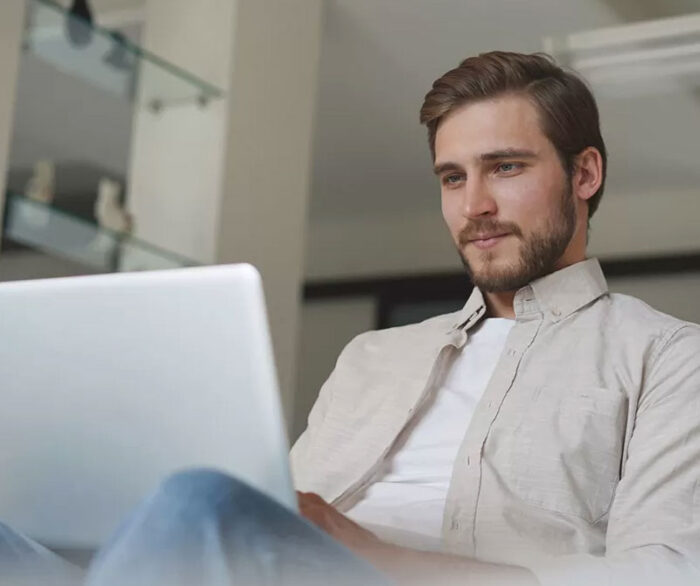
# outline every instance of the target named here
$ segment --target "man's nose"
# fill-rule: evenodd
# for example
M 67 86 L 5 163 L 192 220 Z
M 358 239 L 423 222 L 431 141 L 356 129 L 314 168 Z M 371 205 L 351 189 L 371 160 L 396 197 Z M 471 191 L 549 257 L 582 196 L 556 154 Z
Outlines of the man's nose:
M 496 202 L 485 181 L 477 176 L 470 176 L 465 184 L 462 200 L 462 212 L 465 217 L 472 218 L 495 215 L 497 208 Z

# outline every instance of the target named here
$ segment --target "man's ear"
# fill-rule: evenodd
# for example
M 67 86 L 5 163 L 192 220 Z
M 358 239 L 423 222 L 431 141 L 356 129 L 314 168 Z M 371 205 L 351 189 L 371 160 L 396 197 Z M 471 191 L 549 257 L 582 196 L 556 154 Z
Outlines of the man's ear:
M 598 190 L 603 180 L 603 166 L 601 154 L 595 147 L 588 147 L 577 155 L 573 178 L 572 179 L 572 186 L 575 197 L 581 200 L 588 201 Z

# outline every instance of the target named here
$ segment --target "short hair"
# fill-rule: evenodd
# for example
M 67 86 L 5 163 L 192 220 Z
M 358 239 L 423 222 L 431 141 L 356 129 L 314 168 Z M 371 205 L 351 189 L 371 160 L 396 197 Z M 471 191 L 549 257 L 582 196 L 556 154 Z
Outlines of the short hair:
M 554 146 L 569 180 L 573 176 L 575 157 L 588 147 L 596 147 L 602 158 L 602 181 L 598 190 L 589 200 L 589 219 L 596 210 L 603 194 L 607 165 L 607 153 L 600 129 L 598 108 L 591 92 L 583 80 L 575 74 L 558 66 L 552 57 L 543 53 L 526 54 L 494 51 L 467 58 L 456 68 L 449 71 L 434 82 L 432 88 L 426 95 L 420 113 L 420 122 L 427 126 L 431 155 L 435 160 L 435 138 L 441 120 L 452 111 L 468 103 L 510 94 L 525 96 L 533 103 L 538 112 L 542 131 Z

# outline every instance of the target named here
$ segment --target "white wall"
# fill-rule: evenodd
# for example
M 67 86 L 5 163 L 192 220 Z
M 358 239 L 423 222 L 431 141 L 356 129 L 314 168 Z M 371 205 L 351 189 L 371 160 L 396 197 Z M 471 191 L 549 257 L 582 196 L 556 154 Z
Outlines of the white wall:
M 631 295 L 641 299 L 656 309 L 672 315 L 678 318 L 700 324 L 700 271 L 665 275 L 617 277 L 609 279 L 609 286 L 611 291 Z

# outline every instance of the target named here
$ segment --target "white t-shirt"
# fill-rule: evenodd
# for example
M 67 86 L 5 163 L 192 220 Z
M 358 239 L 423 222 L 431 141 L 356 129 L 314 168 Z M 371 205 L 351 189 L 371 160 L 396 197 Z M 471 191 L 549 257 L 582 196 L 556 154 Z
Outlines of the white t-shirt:
M 404 546 L 430 550 L 440 550 L 443 512 L 455 460 L 475 408 L 487 385 L 505 344 L 506 339 L 514 321 L 502 318 L 487 318 L 471 331 L 467 342 L 451 367 L 442 385 L 424 404 L 421 410 L 402 433 L 376 476 L 376 481 L 368 487 L 346 514 L 350 518 L 373 531 L 381 538 Z

